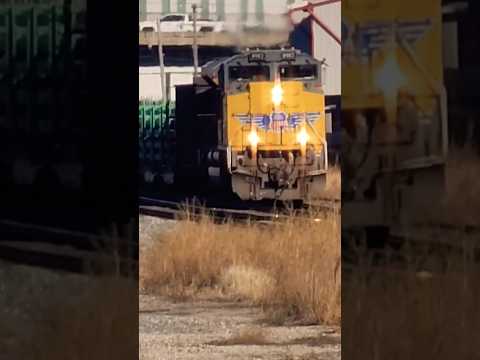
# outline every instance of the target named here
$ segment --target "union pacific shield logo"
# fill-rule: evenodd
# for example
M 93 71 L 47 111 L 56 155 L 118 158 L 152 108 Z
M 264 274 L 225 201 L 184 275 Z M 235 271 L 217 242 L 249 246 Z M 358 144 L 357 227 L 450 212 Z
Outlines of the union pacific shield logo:
M 274 113 L 270 116 L 271 122 L 271 127 L 270 125 L 271 130 L 275 131 L 279 131 L 288 127 L 289 127 L 289 125 L 287 121 L 288 115 L 284 113 Z
M 359 25 L 355 25 L 342 21 L 342 41 L 346 46 L 346 50 L 350 41 L 354 46 L 359 55 L 366 56 L 371 56 L 373 52 L 382 48 L 387 44 L 394 35 L 394 31 L 404 40 L 411 45 L 415 45 L 433 27 L 433 23 L 431 19 L 428 18 L 416 21 L 376 22 L 371 22 Z
M 284 131 L 293 130 L 303 122 L 305 121 L 311 124 L 315 123 L 320 118 L 321 112 L 294 113 L 288 114 L 287 113 L 277 112 L 278 113 L 266 114 L 257 114 L 253 115 L 245 114 L 234 114 L 234 117 L 243 125 L 253 125 L 258 128 L 268 131 L 280 132 L 282 130 Z

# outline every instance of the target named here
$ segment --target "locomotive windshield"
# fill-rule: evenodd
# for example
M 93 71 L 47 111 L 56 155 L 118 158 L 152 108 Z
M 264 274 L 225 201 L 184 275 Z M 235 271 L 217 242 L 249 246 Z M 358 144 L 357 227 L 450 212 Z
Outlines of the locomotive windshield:
M 230 81 L 266 81 L 270 80 L 270 70 L 269 66 L 255 65 L 248 65 L 244 66 L 231 66 L 229 69 L 229 77 Z
M 279 66 L 280 79 L 296 79 L 309 80 L 313 80 L 317 78 L 317 65 L 308 64 L 304 65 L 283 65 Z

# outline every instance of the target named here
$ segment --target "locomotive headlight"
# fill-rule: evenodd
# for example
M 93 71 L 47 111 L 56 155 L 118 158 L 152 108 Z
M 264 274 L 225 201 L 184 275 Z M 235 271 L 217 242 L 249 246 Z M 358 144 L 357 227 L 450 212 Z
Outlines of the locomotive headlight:
M 297 142 L 303 147 L 305 147 L 309 139 L 309 136 L 305 129 L 306 128 L 302 128 L 298 134 L 297 135 Z
M 275 106 L 279 106 L 281 103 L 283 99 L 283 90 L 280 83 L 278 81 L 272 89 L 272 101 Z
M 250 144 L 255 149 L 260 141 L 260 139 L 256 131 L 254 130 L 255 129 L 251 130 L 247 138 Z

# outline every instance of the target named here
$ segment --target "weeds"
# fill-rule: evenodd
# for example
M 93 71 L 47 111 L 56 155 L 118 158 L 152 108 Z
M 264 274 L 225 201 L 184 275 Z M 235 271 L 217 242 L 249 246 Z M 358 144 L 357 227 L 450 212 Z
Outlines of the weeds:
M 326 184 L 325 189 L 322 194 L 322 198 L 327 199 L 331 199 L 340 200 L 341 194 L 341 170 L 339 166 L 333 166 L 335 167 L 330 167 L 328 171 Z
M 371 270 L 363 273 L 357 270 L 348 280 L 344 279 L 342 315 L 343 321 L 342 328 L 344 357 L 362 359 L 471 359 L 478 358 L 480 354 L 476 345 L 480 331 L 480 312 L 476 305 L 480 300 L 480 292 L 475 284 L 480 272 L 475 270 L 462 274 L 434 274 L 428 278 L 420 277 L 414 272 L 390 272 L 386 269 L 376 272 Z
M 86 272 L 82 275 L 74 275 L 15 265 L 0 266 L 0 316 L 2 320 L 0 335 L 0 352 L 7 358 L 15 359 L 52 360 L 67 358 L 73 360 L 94 359 L 130 359 L 138 357 L 138 315 L 138 297 L 137 272 L 135 264 L 129 264 L 122 270 L 118 247 L 126 241 L 116 231 L 106 234 L 111 240 L 111 244 L 102 244 L 96 257 L 87 260 Z M 90 270 L 97 273 L 101 270 L 102 276 L 91 276 Z M 119 274 L 129 272 L 128 278 Z
M 415 228 L 407 229 L 413 238 L 420 235 L 431 250 L 423 256 L 422 261 L 417 261 L 420 251 L 405 245 L 396 255 L 407 259 L 404 270 L 395 271 L 396 265 L 388 262 L 382 266 L 374 266 L 367 256 L 348 272 L 344 271 L 342 294 L 342 357 L 359 359 L 413 359 L 479 359 L 478 337 L 480 333 L 480 289 L 477 284 L 480 273 L 477 257 L 478 240 L 475 234 L 467 234 L 461 227 L 456 230 L 437 232 L 429 237 Z M 447 190 L 445 199 L 434 215 L 433 223 L 446 222 L 456 225 L 479 224 L 480 187 L 477 180 L 480 174 L 480 163 L 470 153 L 457 149 L 451 154 L 447 169 Z M 427 265 L 437 262 L 441 257 L 442 267 Z
M 136 296 L 136 282 L 120 279 L 106 278 L 92 283 L 86 292 L 78 297 L 74 302 L 67 302 L 63 299 L 56 299 L 49 304 L 39 319 L 38 328 L 28 348 L 29 354 L 25 354 L 25 358 L 40 360 L 47 359 L 65 359 L 65 354 L 69 354 L 69 359 L 115 359 L 132 358 L 138 356 L 137 326 L 138 322 L 138 295 Z
M 442 212 L 439 216 L 446 222 L 459 225 L 473 225 L 480 226 L 480 187 L 477 180 L 480 179 L 480 158 L 467 149 L 455 149 L 451 151 L 447 165 L 446 180 L 447 193 Z
M 189 293 L 193 295 L 205 288 L 218 289 L 226 296 L 246 299 L 264 308 L 267 314 L 275 314 L 275 322 L 280 323 L 288 319 L 303 319 L 309 322 L 339 324 L 340 318 L 340 225 L 338 212 L 327 215 L 326 219 L 320 220 L 320 214 L 310 214 L 305 218 L 293 217 L 281 223 L 276 223 L 267 227 L 252 223 L 245 225 L 237 225 L 230 222 L 217 226 L 207 215 L 197 222 L 187 219 L 179 222 L 174 230 L 164 235 L 149 248 L 141 251 L 140 272 L 140 287 L 146 291 L 156 291 L 172 296 Z

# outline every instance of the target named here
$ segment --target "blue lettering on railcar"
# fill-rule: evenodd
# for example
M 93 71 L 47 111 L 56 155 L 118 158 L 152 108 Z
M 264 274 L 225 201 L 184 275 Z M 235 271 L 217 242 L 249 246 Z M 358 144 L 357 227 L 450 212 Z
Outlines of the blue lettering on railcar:
M 396 34 L 411 45 L 415 45 L 433 26 L 433 21 L 428 18 L 416 21 L 405 21 L 387 22 L 383 21 L 374 22 L 370 22 L 363 24 L 350 24 L 344 20 L 342 22 L 342 41 L 345 45 L 345 49 L 342 49 L 344 53 L 349 49 L 349 46 L 353 45 L 357 56 L 371 57 L 372 53 L 382 48 L 387 45 L 392 37 L 395 36 L 394 29 L 396 30 Z
M 234 117 L 243 125 L 251 125 L 264 130 L 278 132 L 282 130 L 284 131 L 293 130 L 305 121 L 308 123 L 313 125 L 321 116 L 321 112 L 292 113 L 290 114 L 276 112 L 278 113 L 266 114 L 256 114 L 252 115 L 246 114 L 234 114 Z

